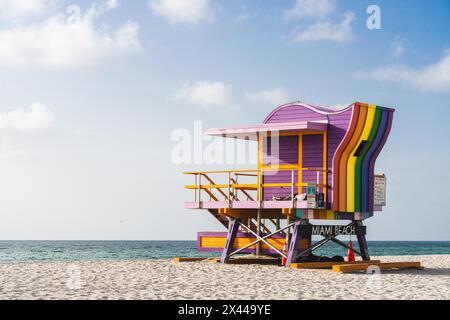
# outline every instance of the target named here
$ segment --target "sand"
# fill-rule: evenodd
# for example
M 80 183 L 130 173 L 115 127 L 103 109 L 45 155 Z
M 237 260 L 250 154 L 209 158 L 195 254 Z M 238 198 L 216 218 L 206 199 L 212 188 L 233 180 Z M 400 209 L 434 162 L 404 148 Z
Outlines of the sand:
M 382 261 L 421 261 L 425 269 L 383 272 L 379 275 L 371 276 L 364 274 L 340 274 L 329 271 L 295 270 L 269 265 L 222 265 L 218 263 L 204 262 L 174 263 L 170 260 L 112 261 L 104 261 L 25 263 L 0 263 L 0 299 L 265 299 L 438 299 L 450 299 L 450 255 L 382 257 Z

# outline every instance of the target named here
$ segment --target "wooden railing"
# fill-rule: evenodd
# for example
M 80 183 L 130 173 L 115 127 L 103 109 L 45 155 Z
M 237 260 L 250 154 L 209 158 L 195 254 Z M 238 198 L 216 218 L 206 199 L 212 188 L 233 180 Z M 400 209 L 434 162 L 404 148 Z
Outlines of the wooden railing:
M 236 170 L 214 171 L 184 172 L 184 174 L 194 176 L 194 184 L 185 186 L 186 189 L 195 190 L 195 202 L 205 201 L 204 194 L 209 197 L 209 201 L 227 201 L 231 204 L 231 201 L 262 201 L 265 188 L 291 188 L 290 193 L 290 200 L 294 201 L 295 194 L 302 193 L 300 188 L 307 187 L 309 183 L 315 183 L 316 188 L 321 189 L 324 194 L 326 202 L 327 194 L 327 170 L 313 168 L 289 169 L 283 169 L 279 168 L 275 169 L 268 168 L 264 168 L 260 170 Z M 291 173 L 289 181 L 276 183 L 263 183 L 265 175 L 272 174 L 280 171 L 290 171 Z M 303 174 L 298 174 L 298 178 L 295 177 L 295 173 L 306 172 L 308 171 L 316 172 L 316 181 L 303 182 Z M 241 182 L 243 178 L 254 180 L 250 182 Z M 226 183 L 216 183 L 216 181 L 223 181 Z M 300 192 L 295 192 L 296 188 L 300 189 Z M 215 180 L 217 175 L 220 180 Z M 299 177 L 300 180 L 296 182 Z

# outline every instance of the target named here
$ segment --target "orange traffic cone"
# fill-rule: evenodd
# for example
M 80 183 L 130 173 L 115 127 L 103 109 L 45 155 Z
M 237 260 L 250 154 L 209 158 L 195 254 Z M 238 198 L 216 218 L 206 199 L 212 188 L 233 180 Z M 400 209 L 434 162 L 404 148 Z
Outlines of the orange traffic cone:
M 348 254 L 348 260 L 349 262 L 353 262 L 355 261 L 355 257 L 353 247 L 352 241 L 350 239 L 349 245 L 350 249 L 349 247 Z
M 283 247 L 283 253 L 287 255 L 287 247 L 286 240 Z M 281 265 L 284 266 L 286 265 L 286 258 L 283 256 L 282 255 Z

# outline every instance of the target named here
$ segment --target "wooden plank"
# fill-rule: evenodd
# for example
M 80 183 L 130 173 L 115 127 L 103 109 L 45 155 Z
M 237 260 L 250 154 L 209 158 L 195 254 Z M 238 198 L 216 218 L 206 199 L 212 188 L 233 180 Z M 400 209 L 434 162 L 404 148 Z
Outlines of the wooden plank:
M 399 269 L 397 270 L 406 269 L 423 269 L 420 262 L 392 262 L 388 263 L 379 263 L 377 266 L 382 270 L 392 270 Z M 369 266 L 374 265 L 366 263 L 367 264 L 351 265 L 333 265 L 332 271 L 339 272 L 345 273 L 357 271 L 366 271 Z
M 369 261 L 365 261 L 345 262 L 321 262 L 299 263 L 291 263 L 290 267 L 294 269 L 329 269 L 333 268 L 334 265 L 356 265 L 363 264 L 376 265 L 380 264 L 381 260 L 373 260 Z
M 242 265 L 249 264 L 268 265 L 278 265 L 279 261 L 278 259 L 274 258 L 234 258 L 230 259 L 229 258 L 228 264 L 237 264 Z
M 198 258 L 180 257 L 176 257 L 171 260 L 176 263 L 187 262 L 192 262 L 203 261 L 208 259 L 210 258 Z

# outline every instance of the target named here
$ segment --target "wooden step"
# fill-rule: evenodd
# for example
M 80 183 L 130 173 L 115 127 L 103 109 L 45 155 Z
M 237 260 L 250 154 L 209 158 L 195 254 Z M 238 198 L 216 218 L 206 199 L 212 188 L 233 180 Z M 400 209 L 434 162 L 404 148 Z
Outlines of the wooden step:
M 207 260 L 210 258 L 198 258 L 180 257 L 176 257 L 171 260 L 176 263 L 187 262 L 194 262 Z
M 368 266 L 374 265 L 378 266 L 382 270 L 391 270 L 414 269 L 419 269 L 419 270 L 423 269 L 420 262 L 391 262 L 387 263 L 371 264 L 368 263 L 348 265 L 349 264 L 337 264 L 333 265 L 332 270 L 336 272 L 346 273 L 358 271 L 367 271 Z
M 175 257 L 171 260 L 175 263 L 190 262 L 197 262 L 202 261 L 213 262 L 215 263 L 220 262 L 220 258 L 212 258 L 190 257 Z
M 368 261 L 364 261 L 344 262 L 320 262 L 298 263 L 291 263 L 290 267 L 294 269 L 331 269 L 335 265 L 351 265 L 368 264 L 373 265 L 378 264 L 382 261 L 378 260 L 372 260 Z

